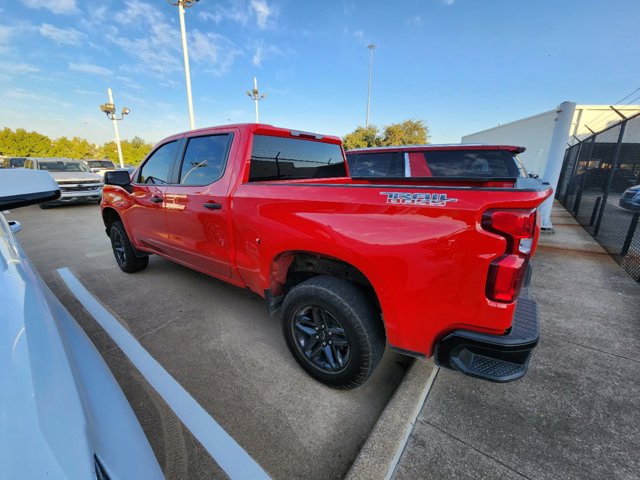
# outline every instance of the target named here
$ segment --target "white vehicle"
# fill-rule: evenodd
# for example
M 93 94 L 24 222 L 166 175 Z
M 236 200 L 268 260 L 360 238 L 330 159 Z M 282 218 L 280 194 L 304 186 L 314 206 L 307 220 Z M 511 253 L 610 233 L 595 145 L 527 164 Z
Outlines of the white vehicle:
M 85 159 L 81 160 L 90 170 L 91 172 L 99 174 L 104 180 L 104 175 L 106 171 L 114 170 L 118 167 L 110 160 L 106 159 L 99 160 L 91 159 Z
M 131 407 L 100 354 L 75 320 L 45 284 L 25 254 L 15 236 L 21 228 L 17 221 L 7 221 L 0 212 L 0 353 L 0 477 L 8 479 L 161 479 L 162 473 L 147 439 Z M 46 172 L 21 169 L 1 169 L 0 174 L 0 211 L 57 199 L 60 193 L 56 184 Z
M 89 168 L 82 161 L 58 158 L 28 158 L 25 163 L 25 168 L 48 171 L 57 183 L 61 192 L 61 196 L 57 200 L 40 204 L 41 209 L 50 206 L 71 203 L 95 202 L 100 203 L 102 195 L 103 181 L 102 177 L 96 173 L 92 173 Z

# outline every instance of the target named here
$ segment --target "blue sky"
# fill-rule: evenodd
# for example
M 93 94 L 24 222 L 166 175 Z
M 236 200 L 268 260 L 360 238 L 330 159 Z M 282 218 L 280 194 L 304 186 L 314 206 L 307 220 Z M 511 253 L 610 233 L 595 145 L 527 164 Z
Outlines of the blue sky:
M 637 39 L 640 2 L 632 0 L 535 0 L 401 0 L 391 1 L 202 0 L 186 11 L 196 127 L 254 121 L 254 107 L 246 93 L 257 75 L 260 89 L 269 95 L 260 105 L 261 121 L 275 125 L 342 136 L 365 122 L 369 60 L 368 44 L 375 43 L 370 123 L 380 126 L 408 119 L 426 120 L 434 142 L 458 142 L 463 135 L 553 108 L 566 99 L 584 104 L 612 104 L 640 86 L 640 43 Z M 0 127 L 25 128 L 55 137 L 78 135 L 99 143 L 113 139 L 113 129 L 97 106 L 107 101 L 106 88 L 113 88 L 117 109 L 127 105 L 133 111 L 120 125 L 123 139 L 138 135 L 151 142 L 189 128 L 177 8 L 162 0 L 0 0 Z

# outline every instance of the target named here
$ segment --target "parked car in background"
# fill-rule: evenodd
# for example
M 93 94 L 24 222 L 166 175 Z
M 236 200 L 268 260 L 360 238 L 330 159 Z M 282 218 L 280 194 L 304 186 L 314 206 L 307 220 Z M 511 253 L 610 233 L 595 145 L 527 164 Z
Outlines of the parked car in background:
M 24 253 L 15 235 L 21 228 L 20 223 L 8 221 L 0 214 L 0 353 L 0 449 L 0 477 L 10 479 L 38 479 L 42 478 L 95 479 L 117 478 L 160 479 L 162 474 L 151 448 L 132 409 L 101 356 L 75 320 L 48 288 Z M 55 201 L 60 195 L 58 185 L 46 172 L 21 169 L 2 169 L 0 173 L 0 211 L 16 208 L 44 201 Z
M 91 172 L 99 174 L 103 179 L 105 171 L 114 170 L 117 168 L 115 164 L 111 160 L 105 159 L 100 160 L 90 159 L 81 160 L 90 170 Z
M 1 166 L 5 168 L 22 168 L 26 160 L 26 157 L 1 157 L 0 162 Z
M 635 186 L 631 187 L 624 191 L 619 200 L 619 206 L 628 210 L 640 210 L 640 184 Z
M 61 191 L 61 195 L 57 200 L 43 203 L 39 203 L 41 208 L 68 203 L 100 202 L 104 183 L 102 178 L 99 174 L 93 173 L 88 168 L 83 162 L 76 160 L 56 158 L 29 158 L 25 163 L 25 168 L 31 169 L 48 171 L 57 183 Z

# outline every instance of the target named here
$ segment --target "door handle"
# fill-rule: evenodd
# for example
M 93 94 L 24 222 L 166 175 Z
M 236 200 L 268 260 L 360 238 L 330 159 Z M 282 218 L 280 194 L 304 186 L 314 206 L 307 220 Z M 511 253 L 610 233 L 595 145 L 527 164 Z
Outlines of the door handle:
M 205 208 L 213 210 L 218 210 L 222 209 L 222 204 L 214 202 L 208 202 L 204 204 L 204 206 Z
M 155 196 L 150 198 L 150 201 L 154 203 L 159 203 L 163 202 L 163 199 L 164 198 Z

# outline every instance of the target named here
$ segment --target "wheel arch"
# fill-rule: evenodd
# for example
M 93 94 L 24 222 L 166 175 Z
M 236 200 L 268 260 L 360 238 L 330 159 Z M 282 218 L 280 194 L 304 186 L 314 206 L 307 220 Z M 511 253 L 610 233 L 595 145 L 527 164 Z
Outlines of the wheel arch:
M 105 227 L 105 231 L 108 237 L 109 236 L 109 232 L 112 224 L 117 221 L 122 221 L 121 217 L 115 209 L 109 207 L 105 207 L 102 211 L 102 216 Z
M 382 313 L 381 305 L 376 291 L 372 283 L 363 271 L 351 263 L 339 258 L 329 255 L 311 251 L 285 251 L 275 256 L 270 265 L 268 289 L 266 295 L 270 310 L 273 314 L 278 308 L 287 292 L 297 285 L 314 276 L 323 275 L 331 275 L 351 282 L 361 287 L 365 292 L 367 296 L 377 310 Z

